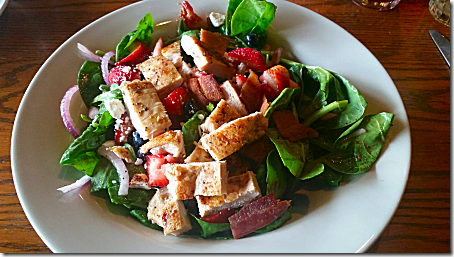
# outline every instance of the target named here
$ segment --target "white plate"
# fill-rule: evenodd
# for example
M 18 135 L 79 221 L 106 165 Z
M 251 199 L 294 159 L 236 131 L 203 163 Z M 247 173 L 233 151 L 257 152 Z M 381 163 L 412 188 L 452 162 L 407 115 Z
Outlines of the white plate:
M 160 232 L 147 228 L 125 213 L 113 208 L 102 199 L 91 195 L 88 187 L 78 192 L 63 195 L 55 189 L 76 180 L 75 169 L 59 166 L 60 157 L 72 140 L 60 119 L 59 104 L 66 90 L 76 83 L 77 74 L 83 60 L 77 56 L 76 44 L 80 42 L 90 49 L 113 50 L 123 35 L 135 29 L 137 23 L 147 12 L 151 12 L 155 22 L 174 21 L 155 30 L 154 41 L 167 30 L 171 29 L 171 35 L 175 35 L 176 20 L 180 11 L 179 0 L 161 1 L 140 1 L 116 11 L 92 23 L 69 39 L 53 53 L 41 68 L 29 86 L 21 103 L 14 126 L 11 149 L 13 176 L 20 201 L 28 218 L 40 237 L 53 252 L 208 252 L 212 253 L 241 252 L 363 252 L 377 239 L 389 221 L 398 205 L 407 181 L 410 161 L 410 133 L 406 113 L 398 91 L 386 71 L 373 55 L 356 39 L 340 27 L 327 19 L 309 10 L 288 2 L 278 0 L 273 1 L 278 7 L 271 34 L 274 44 L 283 46 L 287 54 L 292 53 L 295 59 L 306 64 L 320 66 L 343 75 L 356 85 L 369 102 L 367 113 L 390 112 L 396 114 L 387 145 L 373 169 L 345 185 L 330 191 L 314 191 L 302 192 L 299 203 L 306 204 L 293 209 L 299 212 L 284 226 L 272 232 L 237 240 L 217 241 L 165 236 Z M 212 11 L 225 13 L 228 1 L 213 1 L 191 0 L 197 14 L 204 15 Z
M 0 0 L 0 15 L 3 13 L 7 6 L 8 2 L 8 0 Z

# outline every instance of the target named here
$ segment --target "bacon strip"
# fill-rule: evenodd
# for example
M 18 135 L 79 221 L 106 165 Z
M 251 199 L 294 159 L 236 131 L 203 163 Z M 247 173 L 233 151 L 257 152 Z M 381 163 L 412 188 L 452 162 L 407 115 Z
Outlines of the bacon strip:
M 318 137 L 318 132 L 315 130 L 303 124 L 300 124 L 297 118 L 294 116 L 292 111 L 288 110 L 281 111 L 277 111 L 273 113 L 272 118 L 276 125 L 279 132 L 283 137 L 291 142 L 297 141 L 301 139 L 308 138 Z
M 290 201 L 285 200 L 285 201 L 276 200 L 273 194 L 269 194 L 263 197 L 262 197 L 257 200 L 246 205 L 237 213 L 233 215 L 228 218 L 234 239 L 238 239 L 249 234 L 258 229 L 262 228 L 266 226 L 275 220 L 280 216 L 287 210 L 290 205 Z
M 204 75 L 198 78 L 200 86 L 201 89 L 204 94 L 205 97 L 210 101 L 219 101 L 224 98 L 223 94 L 219 85 L 215 79 L 214 79 L 212 74 L 208 75 Z

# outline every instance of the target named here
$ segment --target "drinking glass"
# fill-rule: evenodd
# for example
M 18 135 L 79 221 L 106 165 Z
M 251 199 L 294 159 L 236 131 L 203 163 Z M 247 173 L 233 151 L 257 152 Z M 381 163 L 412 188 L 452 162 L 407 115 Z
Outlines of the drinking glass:
M 355 4 L 378 10 L 379 11 L 384 11 L 393 9 L 399 4 L 400 0 L 352 0 Z
M 450 26 L 450 1 L 448 0 L 430 0 L 429 5 L 429 9 L 433 17 L 438 21 L 444 24 L 445 25 Z

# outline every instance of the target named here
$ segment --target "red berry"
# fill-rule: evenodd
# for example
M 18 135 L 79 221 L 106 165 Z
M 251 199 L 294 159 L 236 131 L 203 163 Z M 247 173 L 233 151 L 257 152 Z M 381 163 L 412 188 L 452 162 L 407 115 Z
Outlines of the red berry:
M 134 50 L 127 56 L 123 59 L 116 63 L 115 66 L 126 65 L 135 65 L 140 63 L 148 59 L 151 54 L 151 51 L 142 43 L 140 43 L 138 47 Z
M 168 155 L 166 156 L 162 154 L 151 154 L 153 155 L 147 155 L 146 169 L 148 176 L 148 184 L 151 186 L 155 186 L 162 187 L 167 186 L 169 182 L 165 175 L 165 164 L 170 163 L 182 163 L 184 159 L 180 158 L 175 158 Z
M 155 154 L 153 155 L 148 155 L 147 158 L 146 170 L 148 175 L 148 184 L 151 186 L 157 186 L 162 187 L 166 186 L 169 182 L 167 178 L 166 178 L 164 174 L 165 170 L 165 165 L 167 162 L 164 155 L 160 154 Z
M 258 72 L 260 73 L 266 70 L 267 66 L 266 60 L 264 56 L 261 52 L 254 49 L 248 48 L 238 48 L 228 53 L 228 58 L 236 65 L 240 64 L 242 62 L 249 68 L 253 70 L 254 72 Z
M 188 102 L 189 98 L 188 93 L 186 89 L 182 87 L 180 87 L 168 95 L 162 102 L 168 114 L 173 115 L 182 115 L 183 113 L 183 105 L 187 100 Z
M 110 84 L 117 83 L 115 84 L 120 84 L 124 81 L 132 81 L 136 79 L 140 79 L 140 71 L 137 69 L 130 66 L 114 66 L 110 71 L 108 76 Z

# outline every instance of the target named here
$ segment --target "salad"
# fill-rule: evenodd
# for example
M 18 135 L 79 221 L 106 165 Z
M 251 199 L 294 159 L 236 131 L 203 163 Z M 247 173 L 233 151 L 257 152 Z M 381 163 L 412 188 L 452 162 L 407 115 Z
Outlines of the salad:
M 64 124 L 75 139 L 64 153 L 60 161 L 61 165 L 70 165 L 85 173 L 83 177 L 72 184 L 58 189 L 65 193 L 90 183 L 91 193 L 105 197 L 109 201 L 129 209 L 131 215 L 147 226 L 177 236 L 220 239 L 235 239 L 271 231 L 284 225 L 292 216 L 291 196 L 300 188 L 309 185 L 338 187 L 345 177 L 366 172 L 375 164 L 384 146 L 394 115 L 387 112 L 364 116 L 367 101 L 347 79 L 332 71 L 282 58 L 283 48 L 272 49 L 266 44 L 267 29 L 273 21 L 277 7 L 270 2 L 253 0 L 229 0 L 226 14 L 210 13 L 205 19 L 197 15 L 187 0 L 181 3 L 180 19 L 176 37 L 160 38 L 152 45 L 154 22 L 150 13 L 146 14 L 134 30 L 123 37 L 114 51 L 91 51 L 78 43 L 79 54 L 86 59 L 79 71 L 77 85 L 70 88 L 62 100 L 60 108 Z M 89 111 L 80 115 L 88 126 L 79 130 L 69 112 L 71 99 L 79 93 Z

